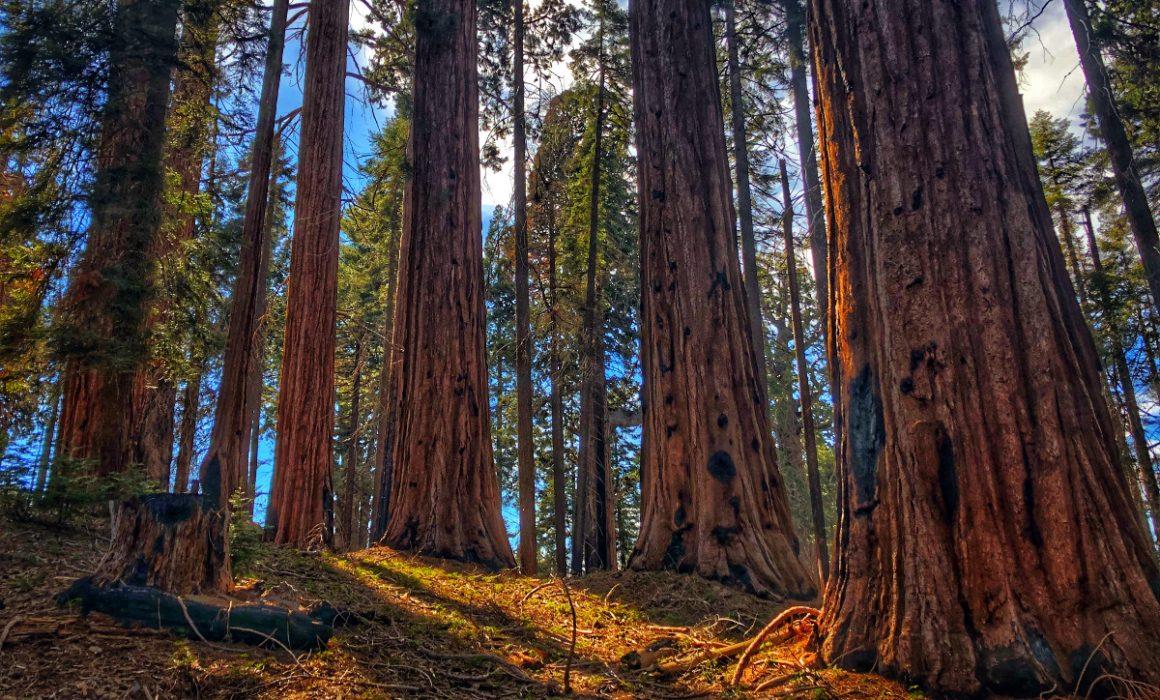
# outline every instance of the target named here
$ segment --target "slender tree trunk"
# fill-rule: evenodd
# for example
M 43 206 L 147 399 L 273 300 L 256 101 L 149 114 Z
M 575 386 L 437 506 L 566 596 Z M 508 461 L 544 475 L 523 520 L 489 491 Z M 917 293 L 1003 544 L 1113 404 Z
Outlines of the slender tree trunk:
M 264 314 L 269 256 L 269 226 L 267 221 L 275 150 L 275 121 L 282 65 L 289 0 L 274 0 L 271 10 L 271 20 L 263 82 L 251 159 L 246 202 L 242 225 L 242 239 L 239 266 L 232 294 L 222 372 L 209 447 L 202 466 L 202 473 L 216 472 L 219 492 L 212 496 L 222 503 L 228 501 L 229 495 L 245 480 L 246 448 L 253 415 L 251 400 L 253 393 L 247 387 L 254 373 L 254 364 L 262 362 L 259 325 Z M 271 500 L 268 522 L 276 520 L 278 505 Z
M 555 555 L 555 571 L 559 577 L 568 573 L 567 550 L 567 509 L 566 476 L 564 461 L 564 430 L 563 397 L 560 388 L 562 373 L 562 363 L 560 353 L 560 337 L 558 309 L 559 297 L 556 240 L 556 229 L 553 210 L 549 209 L 548 236 L 548 249 L 550 317 L 550 374 L 549 372 L 552 457 L 553 512 Z
M 361 415 L 361 388 L 363 353 L 363 340 L 361 336 L 356 340 L 354 373 L 352 380 L 349 421 L 346 432 L 346 451 L 344 469 L 345 482 L 339 509 L 339 519 L 340 537 L 338 545 L 348 551 L 357 548 L 355 517 L 358 513 L 355 509 L 355 495 L 359 488 L 358 479 L 359 450 L 358 444 Z
M 257 485 L 257 478 L 260 465 L 259 453 L 261 438 L 261 406 L 260 401 L 255 407 L 251 424 L 248 459 L 249 493 L 250 499 L 248 505 L 250 516 L 253 517 L 256 498 L 258 494 Z
M 639 569 L 671 569 L 698 574 L 772 597 L 812 598 L 817 584 L 802 562 L 769 429 L 765 390 L 756 374 L 756 363 L 734 235 L 732 198 L 708 0 L 636 0 L 630 9 L 639 182 L 642 277 L 642 354 L 644 418 L 642 456 L 642 526 L 630 566 Z
M 767 385 L 766 344 L 753 222 L 747 132 L 745 121 L 746 110 L 743 95 L 736 24 L 734 0 L 728 0 L 725 5 L 725 36 L 727 45 L 732 134 L 734 158 L 738 216 L 741 234 L 743 272 L 753 345 L 757 363 L 757 375 L 763 386 Z
M 1122 199 L 1130 228 L 1140 254 L 1152 297 L 1153 305 L 1160 310 L 1160 237 L 1141 179 L 1138 167 L 1119 112 L 1097 38 L 1092 33 L 1092 25 L 1086 0 L 1063 0 L 1099 128 L 1108 152 L 1116 184 Z
M 833 272 L 830 303 L 839 479 L 838 555 L 825 593 L 822 655 L 830 663 L 905 677 L 939 694 L 1035 695 L 1061 688 L 1084 690 L 1099 674 L 1111 672 L 1155 682 L 1160 648 L 1160 573 L 1137 521 L 1120 467 L 1093 340 L 1072 291 L 1039 180 L 1009 52 L 993 0 L 901 0 L 868 5 L 860 0 L 810 0 Z
M 801 297 L 797 275 L 797 265 L 794 250 L 792 194 L 785 160 L 781 160 L 779 164 L 784 205 L 783 220 L 783 234 L 786 257 L 799 392 L 813 531 L 823 584 L 829 575 L 830 563 L 820 476 L 813 409 L 812 390 L 810 384 L 810 368 L 805 353 L 806 341 L 801 309 Z
M 51 403 L 49 415 L 44 427 L 44 433 L 39 460 L 34 493 L 39 494 L 44 493 L 47 483 L 49 473 L 53 466 L 52 454 L 56 432 L 56 426 L 59 416 L 61 399 L 59 382 L 52 384 L 49 394 Z
M 805 192 L 805 209 L 810 235 L 810 246 L 821 325 L 828 339 L 830 330 L 828 320 L 829 260 L 822 190 L 818 173 L 817 157 L 808 84 L 806 53 L 804 49 L 805 39 L 805 15 L 802 0 L 782 0 L 787 20 L 787 49 L 794 106 L 796 137 Z
M 1160 487 L 1157 480 L 1132 376 L 1118 326 L 1114 321 L 1114 309 L 1109 297 L 1105 272 L 1089 210 L 1084 209 L 1085 231 L 1094 273 L 1093 285 L 1096 296 L 1104 312 L 1105 323 L 1109 324 L 1107 331 L 1111 339 L 1114 368 L 1135 453 L 1135 462 L 1139 483 L 1147 497 L 1147 509 L 1151 516 L 1143 521 L 1150 524 L 1152 538 L 1154 543 L 1160 542 Z
M 530 331 L 526 172 L 527 150 L 525 114 L 524 47 L 524 15 L 523 0 L 513 0 L 513 64 L 514 220 L 516 244 L 515 276 L 516 308 L 517 433 L 518 449 L 519 520 L 520 524 L 519 559 L 521 571 L 528 575 L 536 575 L 538 551 L 536 539 L 536 482 L 533 435 L 532 345 Z
M 179 0 L 119 0 L 115 21 L 116 40 L 109 57 L 108 96 L 103 114 L 96 177 L 90 198 L 91 222 L 85 251 L 72 276 L 62 305 L 59 334 L 64 362 L 58 448 L 61 458 L 86 461 L 85 468 L 99 477 L 128 468 L 132 458 L 133 386 L 135 372 L 146 359 L 144 331 L 154 261 L 148 254 L 154 247 L 161 220 L 159 205 L 163 179 L 162 156 L 172 68 L 176 59 L 176 31 Z
M 1064 198 L 1060 197 L 1057 202 L 1055 214 L 1059 219 L 1059 228 L 1060 238 L 1064 247 L 1065 256 L 1072 280 L 1078 294 L 1082 309 L 1087 305 L 1088 301 L 1084 270 L 1080 261 L 1073 220 Z M 1053 176 L 1053 185 L 1062 192 L 1063 187 L 1057 173 Z M 1050 158 L 1048 163 L 1054 172 L 1055 166 L 1054 159 Z
M 187 380 L 182 397 L 182 413 L 180 423 L 178 449 L 176 464 L 176 471 L 172 491 L 176 493 L 185 493 L 188 487 L 193 456 L 200 403 L 202 373 L 200 369 L 194 376 Z
M 324 519 L 324 505 L 331 503 L 332 441 L 334 418 L 334 360 L 338 257 L 341 208 L 345 82 L 350 0 L 311 0 L 307 48 L 305 92 L 302 110 L 297 192 L 287 300 L 285 339 L 280 379 L 272 506 L 275 543 L 304 545 Z M 237 466 L 223 471 L 223 486 L 236 484 Z M 237 383 L 244 395 L 244 382 Z
M 606 438 L 607 385 L 605 376 L 604 319 L 599 279 L 599 255 L 603 137 L 605 118 L 605 70 L 603 49 L 604 19 L 601 15 L 598 31 L 599 71 L 594 120 L 593 160 L 590 170 L 586 286 L 582 336 L 580 436 L 578 484 L 573 534 L 572 570 L 574 574 L 590 571 L 608 569 L 613 564 L 615 543 L 611 535 L 613 529 Z
M 393 344 L 401 355 L 393 382 L 396 423 L 392 441 L 393 469 L 389 520 L 383 541 L 399 548 L 495 566 L 515 566 L 503 521 L 491 439 L 486 356 L 479 169 L 476 4 L 471 0 L 420 0 L 417 8 L 412 122 L 407 155 L 412 169 L 406 188 Z
M 203 168 L 212 149 L 215 118 L 212 102 L 217 73 L 215 57 L 219 34 L 219 0 L 186 0 L 182 17 L 182 36 L 178 54 L 178 69 L 173 87 L 165 159 L 166 170 L 176 176 L 176 189 L 160 202 L 165 218 L 160 235 L 155 238 L 152 258 L 161 263 L 181 253 L 183 248 L 196 234 L 195 206 L 200 193 Z M 132 462 L 141 466 L 152 482 L 168 491 L 173 451 L 177 386 L 162 358 L 150 358 L 135 373 L 133 391 Z M 160 293 L 151 301 L 146 318 L 146 335 L 152 335 L 166 323 L 175 302 L 158 278 L 154 283 Z

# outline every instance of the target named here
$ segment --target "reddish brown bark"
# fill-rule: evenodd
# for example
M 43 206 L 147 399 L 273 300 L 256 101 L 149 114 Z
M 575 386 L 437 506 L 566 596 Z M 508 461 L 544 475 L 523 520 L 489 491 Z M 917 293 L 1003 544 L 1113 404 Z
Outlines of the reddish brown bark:
M 274 480 L 268 520 L 274 529 L 274 543 L 303 545 L 316 535 L 324 519 L 324 505 L 330 501 L 333 460 L 335 334 L 339 237 L 341 212 L 343 135 L 349 0 L 311 0 L 307 50 L 305 90 L 301 119 L 297 189 L 277 419 Z M 222 471 L 221 494 L 230 494 L 239 477 L 238 465 Z M 244 394 L 244 373 L 238 389 Z
M 97 156 L 97 173 L 90 199 L 92 221 L 84 255 L 72 275 L 61 309 L 60 338 L 64 365 L 58 451 L 63 459 L 87 461 L 87 469 L 99 476 L 123 470 L 132 462 L 133 376 L 145 358 L 144 323 L 151 291 L 152 252 L 160 224 L 159 198 L 162 186 L 162 154 L 172 66 L 176 60 L 178 0 L 119 0 L 115 23 L 116 40 L 110 55 L 108 93 Z
M 176 493 L 183 493 L 187 490 L 192 462 L 200 402 L 200 394 L 202 375 L 200 369 L 194 376 L 188 380 L 183 392 L 182 405 L 182 416 L 180 422 L 179 440 L 174 481 L 172 491 Z
M 792 195 L 786 163 L 781 159 L 779 166 L 784 206 L 783 217 L 783 233 L 790 298 L 790 302 L 804 445 L 813 531 L 822 581 L 827 579 L 830 571 L 829 540 L 827 536 L 816 440 L 816 428 L 814 423 L 812 390 L 810 384 L 810 369 L 805 350 L 806 344 L 801 308 L 801 297 L 798 280 L 793 229 L 793 213 Z
M 1160 648 L 1160 574 L 1134 513 L 1118 456 L 1092 339 L 1075 300 L 1038 177 L 1010 58 L 995 3 L 990 0 L 896 0 L 869 5 L 859 0 L 812 0 L 811 25 L 831 252 L 831 350 L 838 436 L 839 510 L 837 559 L 825 595 L 823 658 L 832 663 L 902 676 L 940 693 L 1028 695 L 1084 687 L 1105 671 L 1155 681 Z
M 527 144 L 525 113 L 524 46 L 524 13 L 523 0 L 516 0 L 512 3 L 513 19 L 513 82 L 514 204 L 516 320 L 517 447 L 520 537 L 518 551 L 521 571 L 528 575 L 536 575 L 538 552 L 536 537 L 536 481 L 533 436 L 532 344 L 530 330 L 530 316 L 526 174 Z
M 485 342 L 479 165 L 476 6 L 472 0 L 421 0 L 417 7 L 412 122 L 408 148 L 411 176 L 406 185 L 394 334 L 399 359 L 393 381 L 396 426 L 392 441 L 393 480 L 385 542 L 400 548 L 495 566 L 515 566 L 500 510 L 500 497 L 491 444 Z
M 642 265 L 642 352 L 644 418 L 642 456 L 642 527 L 630 566 L 639 569 L 674 569 L 716 579 L 770 596 L 811 598 L 817 586 L 798 556 L 798 548 L 768 426 L 765 389 L 759 381 L 734 237 L 731 192 L 708 0 L 637 0 L 630 10 L 638 158 Z
M 223 504 L 238 486 L 245 482 L 246 453 L 254 414 L 254 401 L 260 401 L 260 393 L 252 388 L 255 374 L 260 378 L 262 357 L 261 320 L 264 313 L 270 251 L 268 218 L 271 176 L 275 154 L 275 121 L 289 0 L 275 0 L 271 8 L 271 21 L 255 139 L 252 150 L 238 271 L 232 294 L 222 372 L 209 448 L 202 464 L 202 473 L 216 472 L 220 491 L 214 497 Z

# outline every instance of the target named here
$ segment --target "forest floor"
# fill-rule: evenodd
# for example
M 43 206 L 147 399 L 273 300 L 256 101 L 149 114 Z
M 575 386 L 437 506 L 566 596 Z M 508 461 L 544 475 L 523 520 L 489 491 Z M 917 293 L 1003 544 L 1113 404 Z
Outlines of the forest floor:
M 808 624 L 793 625 L 752 659 L 738 688 L 729 685 L 738 658 L 685 663 L 750 638 L 784 607 L 693 577 L 659 573 L 614 572 L 561 581 L 502 573 L 377 548 L 346 554 L 306 554 L 264 546 L 242 584 L 283 602 L 305 605 L 321 601 L 358 614 L 356 624 L 340 628 L 324 652 L 294 655 L 283 650 L 205 643 L 154 630 L 124 627 L 96 613 L 86 616 L 56 606 L 52 597 L 92 569 L 107 547 L 107 530 L 99 526 L 66 529 L 0 519 L 0 697 L 195 698 L 346 698 L 431 697 L 454 698 L 541 697 L 565 694 L 565 676 L 574 696 L 666 699 L 705 697 L 904 698 L 916 694 L 881 677 L 812 668 Z

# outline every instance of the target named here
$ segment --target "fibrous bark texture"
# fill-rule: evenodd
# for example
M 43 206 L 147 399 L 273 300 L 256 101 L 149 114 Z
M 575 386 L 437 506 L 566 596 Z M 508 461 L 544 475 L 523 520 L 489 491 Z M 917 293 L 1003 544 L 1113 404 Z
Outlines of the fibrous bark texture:
M 133 376 L 145 358 L 143 338 L 144 320 L 151 292 L 152 252 L 161 219 L 158 204 L 162 186 L 162 155 L 172 67 L 176 59 L 176 30 L 179 0 L 119 0 L 115 23 L 117 39 L 109 56 L 108 96 L 103 115 L 96 176 L 89 202 L 92 220 L 84 254 L 71 276 L 61 311 L 59 335 L 64 367 L 58 454 L 65 459 L 86 461 L 91 472 L 99 476 L 123 470 L 132 462 Z
M 260 326 L 265 305 L 267 274 L 270 256 L 269 229 L 267 219 L 271 174 L 275 150 L 275 117 L 282 67 L 284 42 L 289 0 L 275 0 L 271 9 L 271 21 L 261 97 L 251 158 L 239 264 L 232 295 L 222 372 L 209 448 L 202 465 L 202 473 L 219 472 L 219 492 L 214 497 L 221 503 L 226 503 L 233 491 L 244 481 L 246 454 L 256 402 L 260 402 L 260 391 L 254 389 L 255 374 L 259 382 L 263 331 Z
M 405 190 L 403 237 L 400 252 L 394 340 L 399 355 L 393 378 L 396 428 L 393 433 L 390 513 L 384 541 L 396 547 L 498 567 L 515 565 L 500 511 L 500 496 L 490 437 L 485 344 L 478 133 L 476 10 L 474 0 L 420 0 L 416 12 L 416 47 L 413 88 L 413 114 L 408 153 L 411 175 Z
M 823 656 L 829 662 L 904 676 L 940 693 L 1034 695 L 1054 689 L 1082 688 L 1106 672 L 1155 681 L 1160 650 L 1160 576 L 1132 507 L 1102 389 L 1095 348 L 1075 299 L 1035 168 L 1031 144 L 995 2 L 988 0 L 812 0 L 811 30 L 818 87 L 823 173 L 829 218 L 833 371 L 839 476 L 838 556 L 825 595 Z
M 146 586 L 178 595 L 227 591 L 232 587 L 226 530 L 226 514 L 221 511 L 204 508 L 201 497 L 187 494 L 153 494 L 122 503 L 114 522 L 112 548 L 101 561 L 93 576 L 93 582 L 102 587 L 120 583 L 135 586 Z
M 801 561 L 768 424 L 765 389 L 760 385 L 733 232 L 733 211 L 708 0 L 639 0 L 631 5 L 631 33 L 637 136 L 642 264 L 642 352 L 644 418 L 642 456 L 642 529 L 629 565 L 638 569 L 669 569 L 700 574 L 770 596 L 811 598 L 817 586 Z
M 302 113 L 296 205 L 279 396 L 273 491 L 269 508 L 275 543 L 304 545 L 317 532 L 324 519 L 324 504 L 330 500 L 333 459 L 335 330 L 339 236 L 341 212 L 343 134 L 349 0 L 311 0 L 307 50 L 306 83 Z M 240 466 L 220 470 L 222 482 L 215 491 L 226 497 L 239 485 Z M 244 378 L 238 391 L 245 392 Z

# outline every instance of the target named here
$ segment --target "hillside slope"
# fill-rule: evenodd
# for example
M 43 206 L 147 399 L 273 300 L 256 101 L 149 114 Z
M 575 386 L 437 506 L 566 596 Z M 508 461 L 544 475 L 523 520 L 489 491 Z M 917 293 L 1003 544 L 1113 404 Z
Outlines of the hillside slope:
M 8 631 L 0 646 L 0 697 L 234 698 L 541 697 L 563 694 L 566 672 L 572 692 L 581 697 L 680 698 L 754 693 L 726 688 L 737 659 L 684 663 L 750 637 L 780 610 L 780 606 L 699 579 L 668 574 L 609 573 L 561 582 L 485 572 L 470 566 L 416 557 L 380 547 L 343 555 L 305 554 L 263 547 L 243 585 L 271 600 L 306 605 L 323 600 L 356 614 L 356 623 L 339 629 L 326 652 L 293 656 L 285 651 L 209 644 L 154 630 L 124 628 L 97 614 L 82 617 L 53 603 L 52 596 L 96 564 L 108 535 L 96 527 L 84 532 L 0 521 L 0 630 Z M 805 635 L 790 631 L 780 644 L 767 647 L 748 667 L 743 686 L 767 685 L 761 696 L 905 698 L 905 688 L 879 678 L 800 666 L 811 657 Z M 690 667 L 662 673 L 657 664 Z

